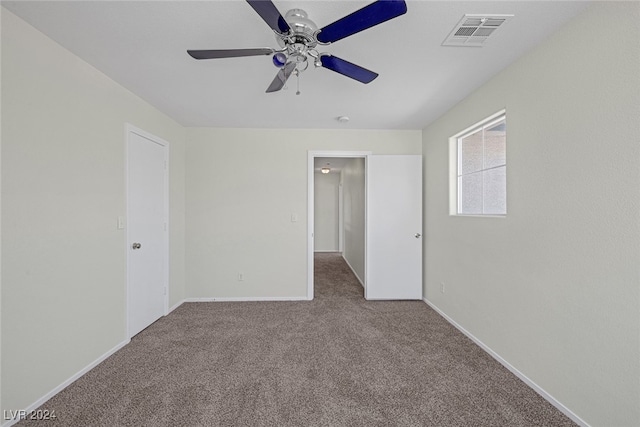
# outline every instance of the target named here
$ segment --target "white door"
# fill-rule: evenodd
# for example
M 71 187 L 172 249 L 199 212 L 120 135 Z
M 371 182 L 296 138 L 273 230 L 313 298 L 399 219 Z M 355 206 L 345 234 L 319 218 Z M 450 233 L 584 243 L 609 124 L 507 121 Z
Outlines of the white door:
M 166 175 L 167 147 L 166 142 L 129 128 L 127 146 L 127 263 L 128 295 L 128 333 L 131 338 L 166 313 L 167 263 L 168 254 L 167 229 L 167 182 Z
M 397 300 L 402 299 L 416 300 L 422 299 L 422 155 L 369 155 L 367 159 L 367 209 L 366 276 L 365 299 Z

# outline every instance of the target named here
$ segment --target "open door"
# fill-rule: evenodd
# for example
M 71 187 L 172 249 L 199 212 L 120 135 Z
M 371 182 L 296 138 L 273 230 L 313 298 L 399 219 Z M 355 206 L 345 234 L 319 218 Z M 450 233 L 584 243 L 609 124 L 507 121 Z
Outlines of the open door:
M 422 155 L 369 155 L 367 159 L 367 208 L 366 277 L 365 298 L 371 300 L 418 300 L 422 299 Z

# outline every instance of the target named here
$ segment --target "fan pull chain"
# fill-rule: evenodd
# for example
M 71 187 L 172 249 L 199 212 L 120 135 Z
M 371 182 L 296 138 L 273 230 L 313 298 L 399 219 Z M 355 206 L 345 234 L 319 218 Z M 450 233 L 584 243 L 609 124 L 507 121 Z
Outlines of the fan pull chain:
M 296 72 L 297 80 L 297 90 L 296 95 L 300 95 L 300 73 L 298 72 Z

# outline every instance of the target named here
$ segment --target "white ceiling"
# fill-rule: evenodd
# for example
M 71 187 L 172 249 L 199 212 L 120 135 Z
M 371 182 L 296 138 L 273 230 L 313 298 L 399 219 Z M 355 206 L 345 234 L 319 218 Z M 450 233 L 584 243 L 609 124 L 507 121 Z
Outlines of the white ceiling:
M 373 83 L 365 85 L 325 69 L 309 67 L 300 77 L 301 95 L 297 96 L 295 78 L 290 79 L 288 90 L 268 94 L 264 91 L 278 72 L 268 56 L 196 61 L 185 50 L 263 47 L 277 47 L 273 32 L 245 1 L 2 1 L 5 7 L 113 79 L 185 126 L 255 128 L 422 129 L 494 75 L 556 30 L 585 7 L 585 1 L 409 1 L 407 14 L 320 49 L 381 74 Z M 481 48 L 442 47 L 442 42 L 465 13 L 510 14 L 516 15 Z M 273 1 L 282 15 L 291 8 L 303 8 L 318 26 L 322 27 L 366 5 L 371 1 Z M 335 119 L 343 114 L 352 120 L 344 125 Z
M 320 172 L 323 167 L 330 167 L 330 173 L 340 173 L 352 158 L 342 157 L 334 158 L 314 157 L 314 172 Z

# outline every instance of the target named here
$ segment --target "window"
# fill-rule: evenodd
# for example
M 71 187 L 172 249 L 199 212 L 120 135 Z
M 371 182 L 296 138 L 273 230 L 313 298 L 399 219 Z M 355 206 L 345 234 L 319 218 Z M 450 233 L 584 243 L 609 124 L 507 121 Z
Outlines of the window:
M 456 172 L 455 177 L 455 209 L 452 209 L 452 214 L 461 215 L 492 215 L 501 216 L 506 215 L 506 116 L 504 110 L 451 138 L 452 155 L 455 151 Z

